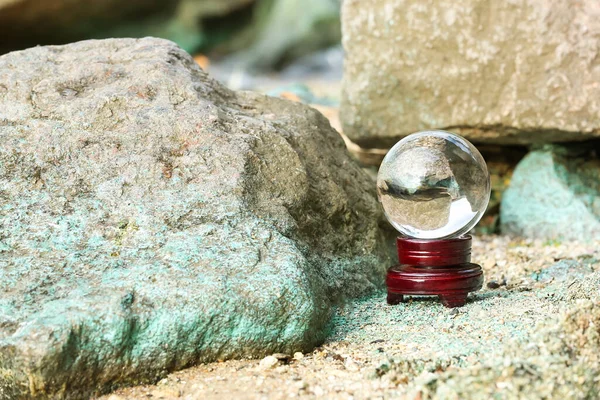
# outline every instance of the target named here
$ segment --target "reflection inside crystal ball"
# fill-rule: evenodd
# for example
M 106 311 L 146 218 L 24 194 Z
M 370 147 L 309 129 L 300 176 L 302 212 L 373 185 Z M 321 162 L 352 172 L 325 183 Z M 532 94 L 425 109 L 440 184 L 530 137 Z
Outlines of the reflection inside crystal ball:
M 397 230 L 407 236 L 420 239 L 439 239 L 457 237 L 466 233 L 480 220 L 487 206 L 490 196 L 490 182 L 486 163 L 477 149 L 465 139 L 457 135 L 443 131 L 426 131 L 410 135 L 399 141 L 386 155 L 380 167 L 377 178 L 378 195 L 388 219 Z

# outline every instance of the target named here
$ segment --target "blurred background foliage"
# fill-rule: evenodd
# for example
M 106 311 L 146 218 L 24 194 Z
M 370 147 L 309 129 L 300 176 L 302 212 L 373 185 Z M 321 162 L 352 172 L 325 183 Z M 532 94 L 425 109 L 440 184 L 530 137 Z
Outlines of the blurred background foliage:
M 295 59 L 340 42 L 340 0 L 127 0 L 0 0 L 0 54 L 37 45 L 60 44 L 85 39 L 115 37 L 136 37 L 153 36 L 165 38 L 173 41 L 192 54 L 211 54 L 211 58 L 223 58 L 235 53 L 233 62 L 247 70 L 268 70 L 281 68 Z

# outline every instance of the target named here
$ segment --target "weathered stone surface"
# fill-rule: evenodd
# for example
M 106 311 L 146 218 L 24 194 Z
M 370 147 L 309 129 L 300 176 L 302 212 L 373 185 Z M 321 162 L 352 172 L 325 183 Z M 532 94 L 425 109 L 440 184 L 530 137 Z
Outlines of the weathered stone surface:
M 249 92 L 232 92 L 206 76 L 187 54 L 173 44 L 159 39 L 84 41 L 62 47 L 40 47 L 0 57 L 0 398 L 23 396 L 63 398 L 82 398 L 120 384 L 151 380 L 171 370 L 207 360 L 306 351 L 323 339 L 332 303 L 344 297 L 364 293 L 380 283 L 390 258 L 380 225 L 385 226 L 368 176 L 351 160 L 340 137 L 321 114 L 304 105 Z
M 546 146 L 545 148 L 531 152 L 516 167 L 511 182 L 502 199 L 500 219 L 502 232 L 531 238 L 588 240 L 600 238 L 600 161 L 597 157 L 597 150 L 592 146 L 580 147 Z
M 401 136 L 424 129 L 444 129 L 454 131 L 476 142 L 511 143 L 517 144 L 579 140 L 600 135 L 600 59 L 597 54 L 600 35 L 600 4 L 593 0 L 557 3 L 526 0 L 495 2 L 484 0 L 453 1 L 449 0 L 346 0 L 342 9 L 343 42 L 346 52 L 342 113 L 345 135 L 364 147 L 389 147 Z

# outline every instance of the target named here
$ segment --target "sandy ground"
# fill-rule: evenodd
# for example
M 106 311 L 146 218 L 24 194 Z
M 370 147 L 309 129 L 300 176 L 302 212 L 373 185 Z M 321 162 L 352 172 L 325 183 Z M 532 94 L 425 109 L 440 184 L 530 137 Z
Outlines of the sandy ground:
M 156 384 L 122 389 L 100 398 L 104 400 L 137 399 L 250 399 L 329 398 L 333 399 L 394 398 L 420 399 L 429 398 L 457 398 L 456 394 L 440 395 L 440 384 L 431 392 L 431 382 L 438 381 L 452 388 L 452 380 L 464 373 L 496 361 L 509 365 L 508 354 L 532 341 L 540 327 L 559 324 L 557 318 L 566 307 L 577 303 L 573 290 L 600 268 L 600 243 L 566 243 L 511 240 L 505 237 L 492 236 L 475 239 L 473 260 L 481 264 L 485 270 L 486 284 L 483 290 L 472 295 L 467 305 L 458 309 L 446 309 L 434 298 L 413 298 L 409 302 L 395 306 L 386 305 L 384 292 L 342 305 L 332 322 L 330 338 L 310 354 L 276 355 L 260 360 L 233 360 L 202 365 L 171 374 Z M 499 372 L 492 384 L 485 383 L 484 389 L 495 393 L 514 381 L 500 379 L 506 372 Z M 587 398 L 587 394 L 579 393 L 573 397 Z

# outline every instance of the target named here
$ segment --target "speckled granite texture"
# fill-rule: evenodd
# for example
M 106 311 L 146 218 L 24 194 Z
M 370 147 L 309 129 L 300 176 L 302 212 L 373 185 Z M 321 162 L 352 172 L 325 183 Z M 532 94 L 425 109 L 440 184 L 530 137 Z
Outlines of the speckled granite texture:
M 249 92 L 232 92 L 206 76 L 186 53 L 168 41 L 147 38 L 82 42 L 60 47 L 40 47 L 0 57 L 0 397 L 81 398 L 127 383 L 150 381 L 170 371 L 204 361 L 309 349 L 323 340 L 332 304 L 348 296 L 364 294 L 382 283 L 389 252 L 382 229 L 383 219 L 369 177 L 351 160 L 341 139 L 321 114 L 306 106 Z

